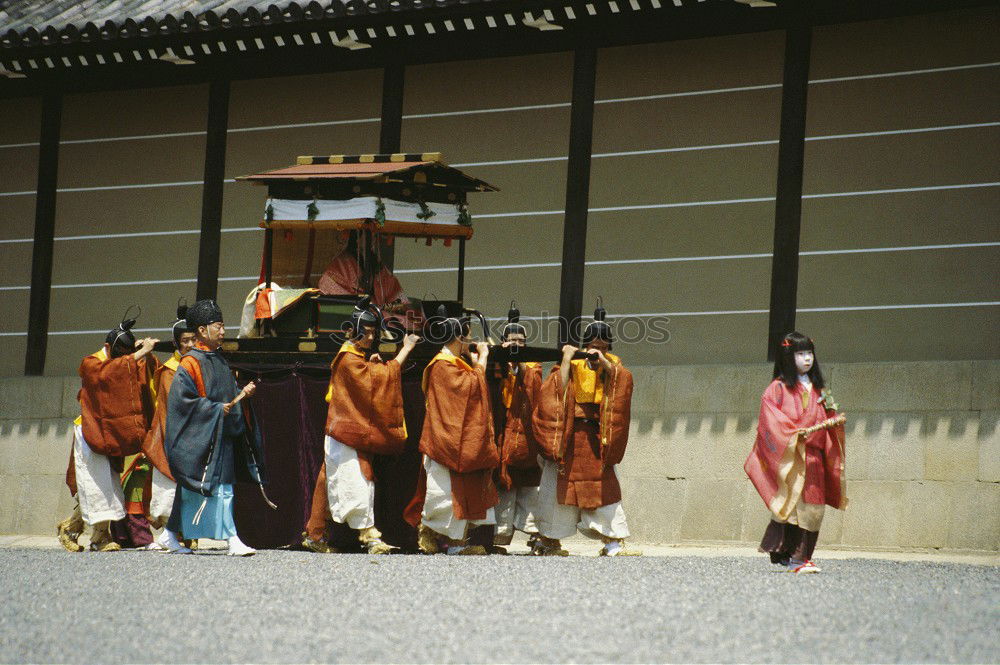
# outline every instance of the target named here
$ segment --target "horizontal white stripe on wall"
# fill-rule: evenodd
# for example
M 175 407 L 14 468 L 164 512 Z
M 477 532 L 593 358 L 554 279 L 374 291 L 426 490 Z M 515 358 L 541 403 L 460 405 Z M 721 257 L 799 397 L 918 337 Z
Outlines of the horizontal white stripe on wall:
M 693 262 L 771 258 L 772 252 L 738 254 L 676 257 L 599 260 L 587 260 L 585 266 L 626 265 Z M 962 243 L 910 246 L 846 249 L 801 251 L 799 256 L 811 256 L 918 251 L 923 250 L 938 250 L 1000 247 L 1000 242 L 984 242 L 980 243 Z M 558 262 L 505 264 L 474 266 L 465 265 L 465 271 L 497 270 L 543 268 L 559 268 L 562 264 Z M 451 267 L 405 269 L 394 270 L 394 274 L 412 274 L 442 272 L 457 272 L 457 266 Z
M 147 286 L 192 283 L 197 283 L 197 278 L 181 278 L 177 279 L 168 279 L 88 283 L 62 284 L 55 284 L 50 288 L 57 289 L 95 288 L 108 287 L 137 286 Z M 258 280 L 257 276 L 239 277 L 219 277 L 218 282 L 237 282 Z M 20 286 L 6 286 L 0 287 L 0 292 L 25 290 L 30 291 L 30 284 Z
M 1000 187 L 1000 182 L 984 182 L 944 185 L 940 185 L 826 193 L 804 194 L 801 199 L 814 199 L 880 195 L 934 191 Z M 775 196 L 748 198 L 633 205 L 588 208 L 588 212 L 615 212 L 675 208 L 775 202 Z M 70 241 L 194 234 L 200 234 L 199 229 L 183 229 L 171 231 L 156 231 L 82 235 L 74 236 L 56 236 L 54 241 Z M 507 218 L 560 215 L 565 214 L 563 209 L 554 210 L 475 214 L 472 219 Z M 260 226 L 223 228 L 222 232 L 227 233 L 261 231 Z M 16 238 L 14 239 L 0 239 L 0 244 L 33 243 L 33 238 Z
M 182 235 L 200 235 L 200 229 L 180 229 L 182 230 L 162 231 L 130 232 L 120 233 L 65 236 L 58 236 L 53 239 L 56 241 L 68 241 L 114 239 Z M 250 227 L 234 227 L 221 229 L 221 233 L 231 233 L 263 231 L 258 225 Z M 27 243 L 33 243 L 33 238 L 0 240 L 0 244 Z
M 828 313 L 858 311 L 880 311 L 926 309 L 984 307 L 999 306 L 1000 301 L 983 301 L 981 302 L 901 304 L 897 305 L 875 305 L 799 308 L 796 313 Z M 650 312 L 619 314 L 608 314 L 608 318 L 641 318 L 664 317 L 713 316 L 726 315 L 750 315 L 769 314 L 769 309 L 747 309 L 741 310 L 691 311 L 665 312 Z M 107 330 L 80 330 L 76 331 L 51 331 L 47 334 L 51 336 L 70 335 L 93 335 L 106 334 Z M 25 337 L 28 332 L 0 332 L 0 337 Z M 522 316 L 521 320 L 550 321 L 556 317 Z M 159 328 L 157 329 L 133 329 L 137 332 L 169 332 L 170 328 Z M 490 320 L 507 320 L 503 317 L 495 318 L 490 317 Z
M 632 157 L 653 155 L 779 145 L 777 139 L 750 141 L 650 149 L 596 153 L 591 154 L 593 159 Z M 985 122 L 890 130 L 885 130 L 806 137 L 805 141 L 809 142 L 903 135 L 986 128 L 1000 126 L 1000 121 Z M 155 183 L 147 183 L 58 188 L 56 192 L 63 193 L 87 192 L 172 187 L 202 186 L 203 182 L 199 180 Z M 451 165 L 458 168 L 536 164 L 568 161 L 568 156 L 552 156 L 548 157 L 526 158 L 460 163 Z M 21 190 L 23 191 L 0 192 L 0 197 L 31 196 L 36 194 L 36 190 Z M 224 179 L 225 184 L 237 183 L 236 179 Z
M 886 130 L 805 137 L 806 142 L 850 139 L 912 134 L 928 133 L 1000 126 L 1000 122 L 971 123 L 907 129 Z M 591 154 L 593 159 L 626 157 L 712 150 L 778 145 L 778 139 L 762 140 L 693 146 L 598 153 Z M 567 155 L 550 157 L 459 163 L 451 165 L 457 168 L 479 167 L 568 161 Z
M 106 191 L 174 187 L 202 186 L 204 181 L 198 180 L 193 181 L 181 181 L 167 182 L 93 186 L 56 188 L 59 193 Z M 24 191 L 4 192 L 0 192 L 0 197 L 35 195 L 38 190 L 22 190 Z M 236 179 L 225 179 L 225 183 L 235 183 Z
M 50 336 L 92 335 L 107 335 L 108 329 L 100 330 L 87 330 L 65 331 L 50 331 L 46 334 Z M 169 333 L 171 328 L 133 328 L 132 331 L 139 333 Z M 18 337 L 27 336 L 27 332 L 0 332 L 0 337 Z
M 656 209 L 758 203 L 770 203 L 775 201 L 775 197 L 762 197 L 653 204 L 588 208 L 588 212 L 615 212 Z M 974 183 L 886 189 L 814 194 L 803 194 L 802 199 L 812 199 L 838 197 L 864 196 L 931 191 L 992 187 L 1000 186 L 1000 182 L 988 182 L 986 183 Z M 565 214 L 563 209 L 558 210 L 513 212 L 509 213 L 491 213 L 474 215 L 473 219 L 560 215 Z
M 720 88 L 594 100 L 596 104 L 628 103 L 707 95 L 726 94 L 781 88 L 781 83 Z M 809 85 L 817 85 L 874 79 L 930 74 L 987 68 L 1000 66 L 1000 62 L 988 62 L 971 64 L 819 79 L 810 80 Z M 403 119 L 419 119 L 552 109 L 571 107 L 569 102 L 554 103 L 465 110 L 403 115 Z M 381 118 L 357 118 L 349 119 L 230 128 L 228 133 L 241 133 L 358 124 L 379 123 Z M 191 131 L 138 135 L 64 140 L 60 143 L 65 145 L 122 141 L 165 139 L 205 135 L 205 131 Z M 0 149 L 32 147 L 38 146 L 39 142 L 25 142 L 21 143 L 0 144 Z
M 777 139 L 762 140 L 625 151 L 620 151 L 592 154 L 592 159 L 632 157 L 651 155 L 755 147 L 779 144 Z M 1000 121 L 972 123 L 926 127 L 814 136 L 804 138 L 808 142 L 877 137 L 975 129 L 1000 126 Z M 58 188 L 57 192 L 63 193 L 105 191 L 152 188 L 201 186 L 204 182 L 197 180 L 169 182 Z M 534 164 L 567 161 L 568 156 L 552 156 L 547 157 L 494 160 L 452 164 L 457 168 Z M 23 191 L 0 192 L 0 197 L 23 196 L 35 195 L 36 190 L 21 190 Z M 234 179 L 225 179 L 223 183 L 230 184 L 238 182 Z
M 859 311 L 876 311 L 978 307 L 1000 306 L 1000 301 L 982 301 L 980 302 L 945 303 L 929 303 L 886 305 L 873 305 L 803 308 L 797 308 L 795 313 L 825 313 Z M 621 318 L 685 317 L 696 316 L 742 315 L 769 314 L 769 309 L 744 309 L 742 310 L 685 311 L 667 312 L 649 312 L 618 314 L 607 314 L 608 319 Z M 558 317 L 526 316 L 520 316 L 521 320 L 544 321 L 551 321 Z M 486 317 L 492 321 L 506 321 L 506 317 Z
M 818 256 L 962 249 L 1000 247 L 1000 242 L 978 242 L 888 247 L 817 250 L 800 251 L 800 256 Z M 769 252 L 720 255 L 600 260 L 590 260 L 584 263 L 588 266 L 631 265 L 736 260 L 771 258 L 772 254 Z M 105 287 L 158 285 L 185 283 L 197 283 L 195 278 L 67 284 L 53 284 L 52 289 L 92 288 Z M 465 267 L 466 272 L 492 270 L 513 270 L 562 267 L 560 262 L 541 262 L 533 263 L 481 265 Z M 457 272 L 457 266 L 427 268 L 395 269 L 394 274 L 412 274 L 449 273 Z M 219 282 L 256 282 L 259 276 L 247 276 L 220 277 Z M 0 286 L 0 291 L 30 291 L 30 284 L 17 286 Z

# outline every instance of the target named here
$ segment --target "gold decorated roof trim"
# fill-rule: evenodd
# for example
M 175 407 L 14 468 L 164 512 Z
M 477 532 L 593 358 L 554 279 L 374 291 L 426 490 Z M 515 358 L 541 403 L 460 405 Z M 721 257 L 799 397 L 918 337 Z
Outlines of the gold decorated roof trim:
M 402 153 L 380 154 L 345 155 L 308 156 L 297 156 L 297 165 L 336 164 L 371 163 L 431 162 L 444 163 L 441 152 L 427 152 L 425 153 Z

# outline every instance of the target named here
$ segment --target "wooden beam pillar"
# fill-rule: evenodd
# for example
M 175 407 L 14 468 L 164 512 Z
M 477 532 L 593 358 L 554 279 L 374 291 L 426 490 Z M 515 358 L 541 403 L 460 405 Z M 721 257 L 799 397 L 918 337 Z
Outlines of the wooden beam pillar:
M 197 285 L 197 299 L 216 298 L 217 293 L 221 239 L 221 219 L 222 215 L 230 84 L 228 80 L 223 79 L 210 82 L 204 176 L 203 181 L 203 197 Z
M 787 28 L 786 35 L 776 196 L 767 358 L 773 361 L 777 345 L 785 334 L 794 330 L 796 316 L 805 131 L 811 40 L 811 27 L 800 25 Z
M 464 304 L 464 274 L 465 270 L 466 238 L 459 238 L 459 249 L 457 283 L 457 301 Z
M 385 67 L 383 75 L 382 101 L 380 131 L 379 152 L 383 154 L 390 154 L 400 152 L 402 123 L 405 67 L 401 64 L 395 64 Z M 391 271 L 394 267 L 394 245 L 383 242 L 380 249 L 383 264 Z
M 24 374 L 30 376 L 38 376 L 44 373 L 46 358 L 50 305 L 53 257 L 58 169 L 58 157 L 61 127 L 62 97 L 60 93 L 46 94 L 42 99 L 38 175 L 36 193 L 36 209 L 32 256 L 32 271 Z
M 582 307 L 588 210 L 597 52 L 592 48 L 575 50 L 574 59 L 564 229 L 560 291 L 559 328 L 560 345 L 578 341 L 578 330 Z
M 379 151 L 384 154 L 400 152 L 403 105 L 405 67 L 401 64 L 387 66 L 384 70 L 383 79 Z

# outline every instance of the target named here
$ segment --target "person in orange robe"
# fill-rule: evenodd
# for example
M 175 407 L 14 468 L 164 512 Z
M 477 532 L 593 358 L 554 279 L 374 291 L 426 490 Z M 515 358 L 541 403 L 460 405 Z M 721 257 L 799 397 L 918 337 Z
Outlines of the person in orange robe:
M 171 327 L 175 350 L 172 356 L 157 368 L 154 378 L 156 389 L 156 407 L 151 426 L 142 444 L 142 451 L 152 466 L 151 493 L 149 516 L 152 526 L 159 528 L 166 526 L 173 505 L 176 488 L 176 483 L 170 470 L 163 443 L 164 439 L 168 399 L 170 387 L 182 357 L 195 346 L 195 333 L 187 329 L 186 315 L 187 305 L 180 305 L 177 311 L 177 319 Z M 158 548 L 166 549 L 166 545 L 157 538 Z M 160 533 L 161 539 L 166 534 Z
M 583 350 L 590 355 L 585 359 L 573 359 L 579 349 L 572 345 L 564 345 L 562 360 L 542 385 L 533 419 L 534 434 L 540 446 L 542 467 L 536 516 L 540 536 L 533 553 L 539 555 L 567 555 L 559 540 L 577 532 L 603 542 L 600 555 L 618 556 L 640 554 L 623 547 L 629 532 L 621 500 L 620 486 L 614 467 L 623 459 L 628 439 L 633 376 L 610 351 L 613 340 L 612 328 L 605 321 L 605 311 L 600 305 L 595 312 L 595 320 L 587 326 L 582 337 Z
M 487 554 L 483 545 L 467 545 L 467 533 L 470 526 L 495 524 L 494 508 L 499 499 L 492 475 L 501 460 L 494 440 L 492 416 L 485 372 L 489 352 L 486 344 L 481 342 L 472 347 L 469 337 L 469 321 L 448 317 L 442 305 L 431 331 L 444 345 L 424 370 L 422 385 L 426 399 L 426 412 L 420 442 L 420 451 L 424 454 L 425 492 L 417 544 L 425 553 L 436 553 L 444 547 L 448 554 Z M 471 364 L 461 357 L 469 353 Z
M 770 555 L 771 562 L 795 573 L 817 573 L 821 570 L 811 561 L 826 505 L 843 510 L 847 504 L 844 464 L 844 416 L 837 414 L 838 409 L 825 385 L 812 340 L 797 331 L 784 336 L 776 356 L 773 380 L 762 396 L 756 441 L 743 467 L 772 515 L 759 549 Z
M 497 524 L 493 544 L 497 548 L 510 545 L 516 528 L 529 535 L 529 548 L 534 546 L 538 533 L 534 515 L 536 508 L 541 469 L 538 463 L 539 450 L 532 428 L 532 415 L 538 392 L 542 383 L 542 370 L 539 362 L 506 362 L 499 369 L 501 374 L 491 395 L 494 418 L 494 429 L 501 458 L 501 464 L 497 478 L 499 489 L 499 503 L 496 509 Z M 516 359 L 516 350 L 526 345 L 526 330 L 519 322 L 519 312 L 513 305 L 501 333 L 501 346 L 512 350 L 512 357 Z
M 73 446 L 67 471 L 67 484 L 80 503 L 68 523 L 64 521 L 58 527 L 60 542 L 70 551 L 82 550 L 77 541 L 81 522 L 92 527 L 91 550 L 114 551 L 122 548 L 111 535 L 111 522 L 126 520 L 131 539 L 141 538 L 144 519 L 127 514 L 120 476 L 125 457 L 138 454 L 153 415 L 155 396 L 153 378 L 158 363 L 151 352 L 158 339 L 146 338 L 137 342 L 131 331 L 135 319 L 126 319 L 108 334 L 103 348 L 83 359 L 79 369 L 82 385 L 79 395 L 81 415 L 74 423 Z M 151 541 L 147 522 L 144 527 Z
M 406 359 L 420 339 L 415 335 L 406 335 L 397 356 L 387 362 L 371 352 L 383 327 L 380 312 L 364 301 L 354 308 L 349 339 L 345 341 L 331 365 L 331 376 L 327 399 L 329 406 L 326 426 L 324 471 L 326 496 L 332 521 L 358 531 L 358 540 L 369 554 L 389 554 L 392 548 L 381 540 L 381 534 L 375 526 L 375 479 L 372 467 L 372 455 L 396 455 L 402 451 L 406 441 L 406 431 L 403 412 L 401 371 Z

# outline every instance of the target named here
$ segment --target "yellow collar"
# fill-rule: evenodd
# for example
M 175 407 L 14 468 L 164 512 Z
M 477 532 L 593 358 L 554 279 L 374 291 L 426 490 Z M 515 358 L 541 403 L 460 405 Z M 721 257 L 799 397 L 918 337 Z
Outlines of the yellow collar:
M 175 351 L 173 355 L 166 361 L 164 362 L 164 366 L 168 369 L 172 371 L 176 372 L 179 367 L 181 356 L 179 352 Z
M 341 347 L 338 353 L 350 353 L 358 356 L 364 358 L 364 352 L 355 345 L 352 341 L 348 340 Z
M 575 393 L 575 399 L 577 403 L 589 403 L 600 404 L 603 400 L 603 382 L 604 372 L 603 367 L 599 365 L 597 370 L 591 369 L 587 363 L 587 359 L 573 359 L 571 363 L 576 388 Z M 620 358 L 609 352 L 604 354 L 613 364 L 620 364 Z
M 512 371 L 505 375 L 501 384 L 501 398 L 505 408 L 509 409 L 513 401 L 514 390 L 518 377 L 521 372 L 521 367 L 515 364 L 516 371 Z M 523 362 L 524 369 L 541 365 L 537 362 Z
M 431 368 L 435 362 L 440 361 L 447 362 L 467 371 L 474 371 L 472 367 L 462 359 L 456 356 L 443 346 L 442 349 L 433 357 L 424 370 L 421 384 L 425 395 L 427 395 L 429 374 Z
M 364 359 L 364 352 L 357 347 L 351 340 L 348 340 L 343 343 L 334 360 L 334 364 L 341 354 L 347 353 L 355 355 Z M 325 397 L 325 401 L 329 404 L 332 400 L 333 394 L 333 381 L 331 377 Z
M 473 367 L 460 357 L 453 354 L 450 350 L 445 347 L 443 347 L 434 357 L 431 361 L 431 363 L 440 360 L 452 363 L 459 367 L 468 371 L 473 371 Z

